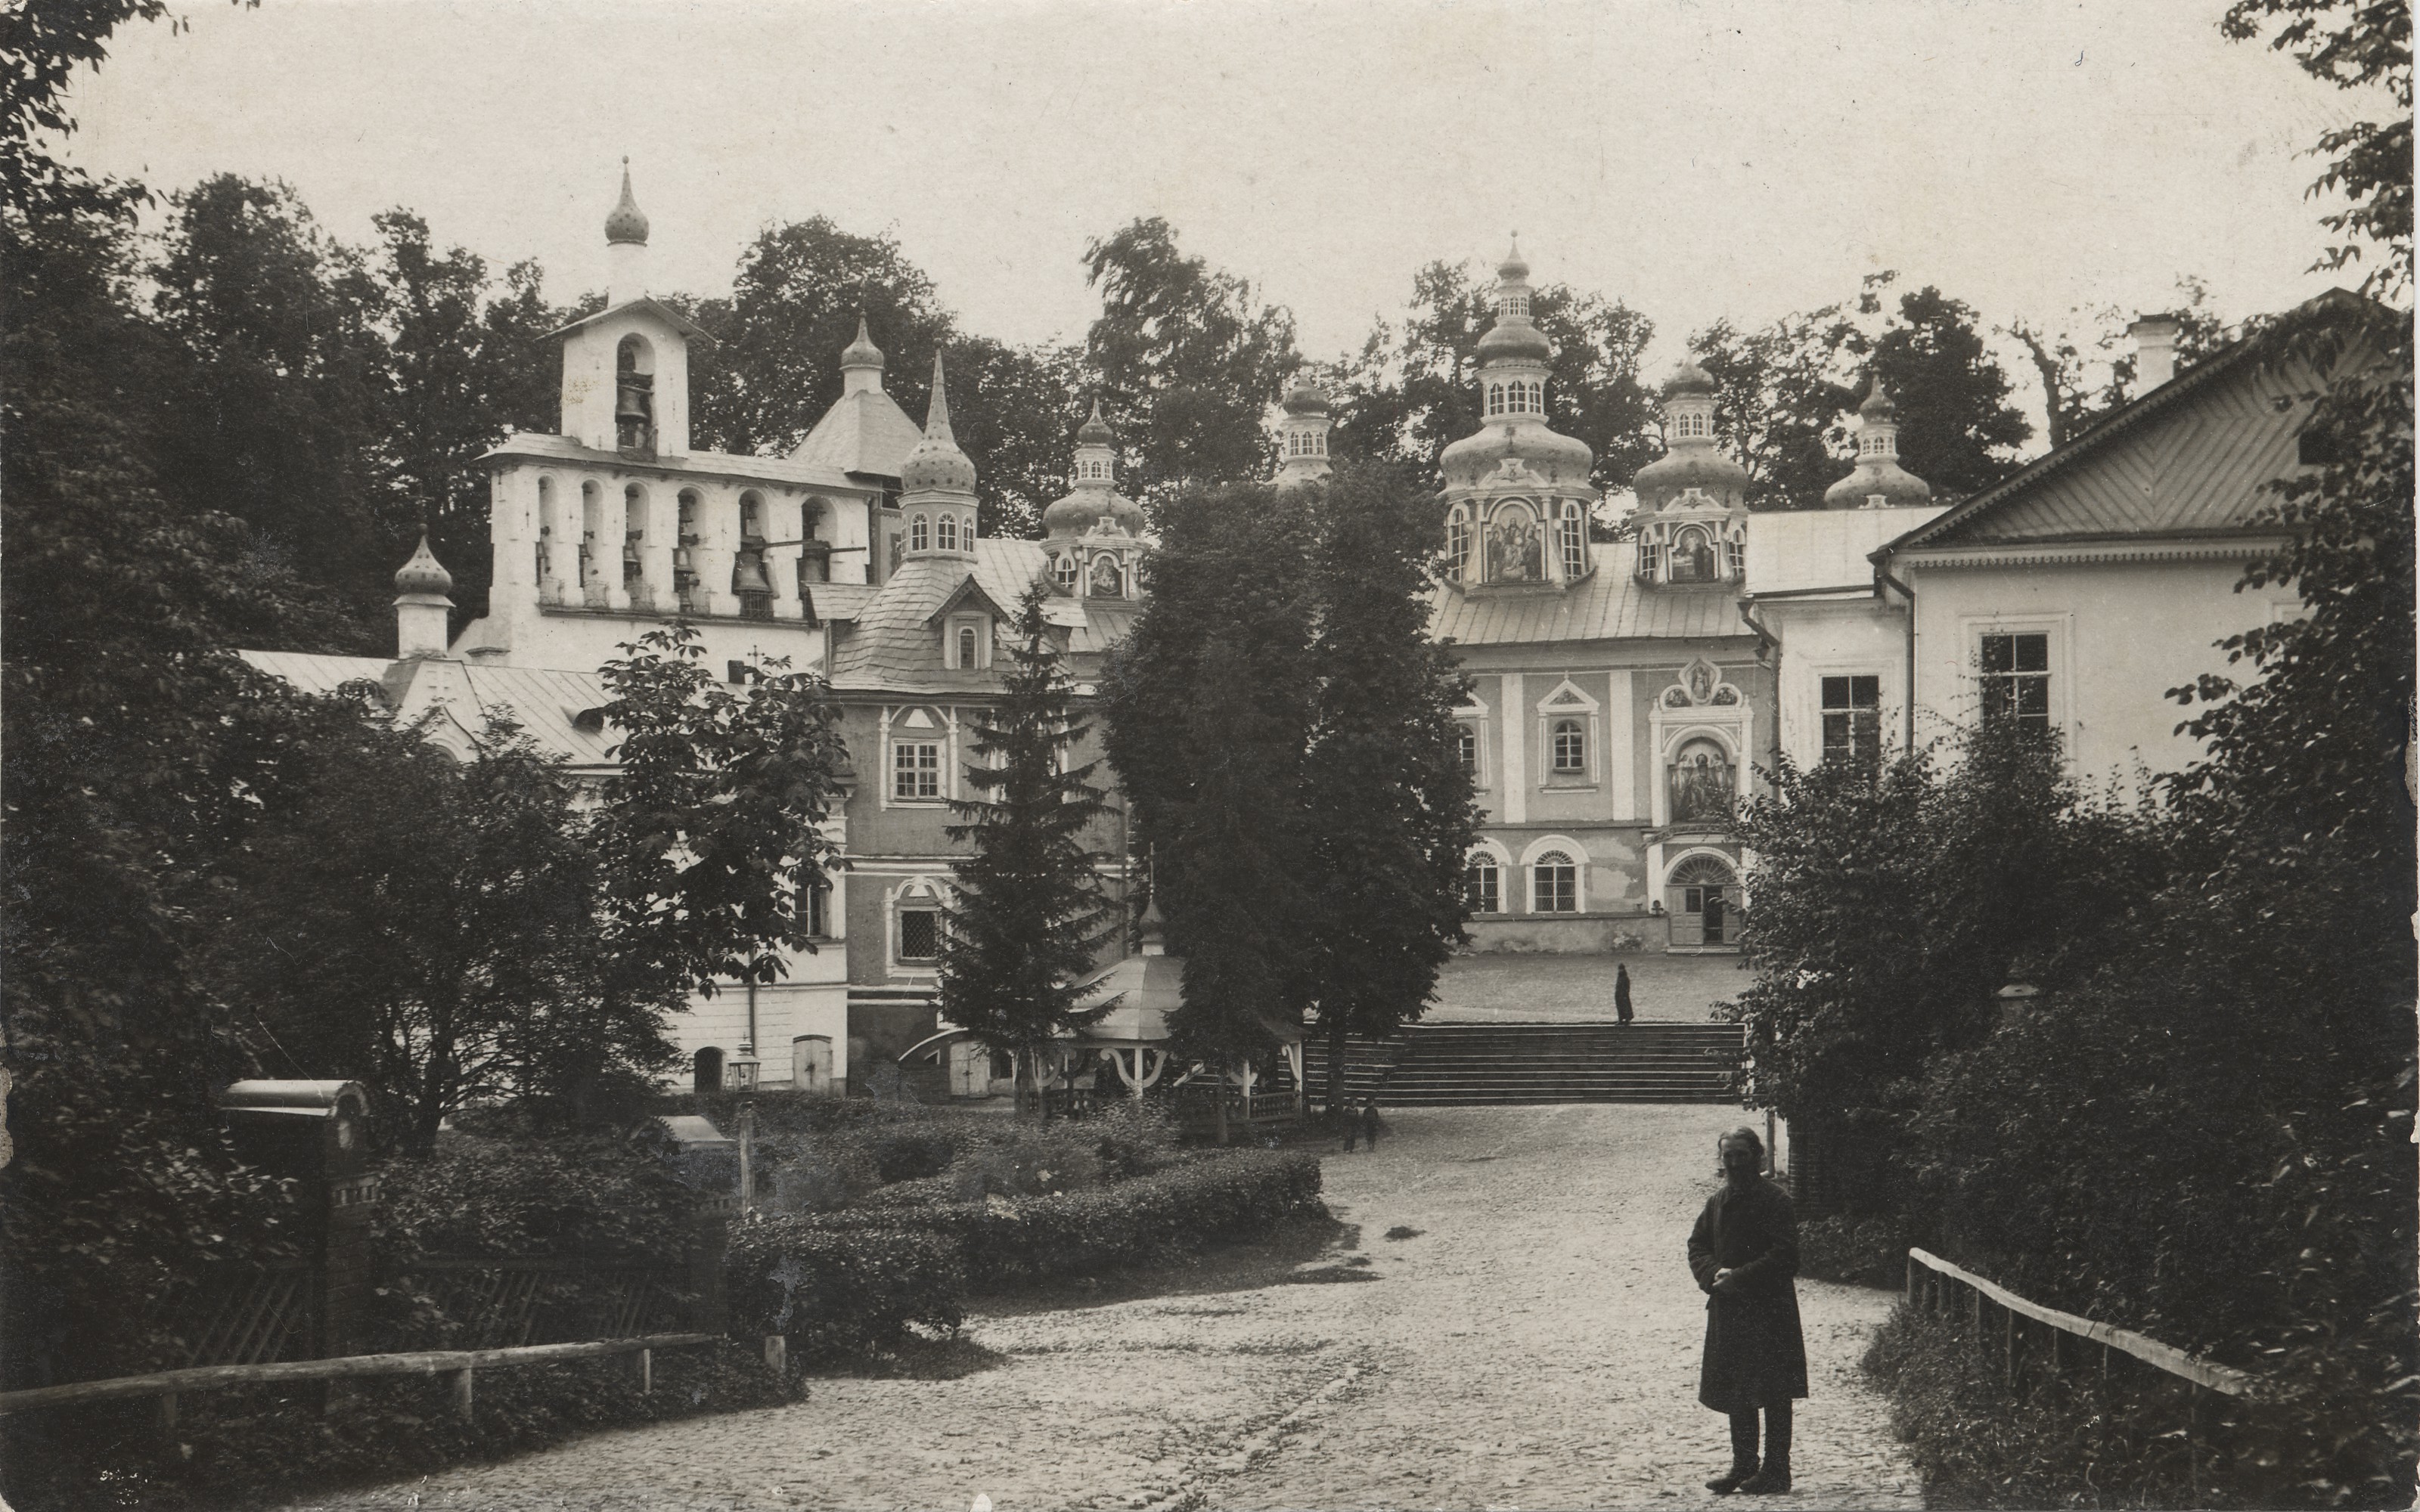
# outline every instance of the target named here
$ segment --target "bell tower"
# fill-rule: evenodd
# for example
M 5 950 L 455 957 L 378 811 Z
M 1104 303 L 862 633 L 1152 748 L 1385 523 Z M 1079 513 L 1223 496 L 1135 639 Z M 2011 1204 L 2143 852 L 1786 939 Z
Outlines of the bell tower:
M 645 263 L 650 223 L 636 204 L 626 158 L 619 199 L 606 219 L 608 301 L 605 310 L 564 329 L 561 434 L 593 449 L 640 458 L 684 455 L 690 450 L 686 352 L 690 339 L 704 334 L 678 312 L 647 294 Z

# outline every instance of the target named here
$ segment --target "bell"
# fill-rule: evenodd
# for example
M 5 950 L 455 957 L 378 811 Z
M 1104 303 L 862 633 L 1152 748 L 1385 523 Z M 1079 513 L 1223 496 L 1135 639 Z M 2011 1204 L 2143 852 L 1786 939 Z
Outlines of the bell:
M 771 594 L 772 588 L 765 573 L 761 552 L 743 550 L 736 556 L 733 579 L 733 593 L 739 594 Z
M 685 541 L 676 547 L 674 555 L 674 563 L 676 574 L 694 575 L 694 565 L 690 545 Z

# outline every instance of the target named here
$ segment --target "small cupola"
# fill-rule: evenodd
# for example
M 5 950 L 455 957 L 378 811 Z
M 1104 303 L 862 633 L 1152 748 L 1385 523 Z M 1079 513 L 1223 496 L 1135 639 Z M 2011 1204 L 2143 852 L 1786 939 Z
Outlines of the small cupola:
M 1088 417 L 1078 429 L 1070 471 L 1071 491 L 1046 507 L 1043 517 L 1046 536 L 1052 541 L 1074 541 L 1085 536 L 1105 533 L 1140 538 L 1146 519 L 1140 506 L 1116 491 L 1114 482 L 1114 434 L 1095 398 Z M 1079 566 L 1079 555 L 1069 551 L 1054 561 L 1054 577 L 1063 588 L 1075 589 Z
M 1745 508 L 1748 471 L 1715 439 L 1716 385 L 1711 375 L 1693 360 L 1683 360 L 1662 385 L 1666 455 L 1641 469 L 1632 481 L 1640 515 L 1652 514 L 1686 501 L 1693 507 Z
M 1482 424 L 1481 429 L 1448 445 L 1439 457 L 1449 490 L 1481 487 L 1483 480 L 1503 476 L 1533 490 L 1594 495 L 1590 480 L 1595 464 L 1594 453 L 1584 441 L 1554 432 L 1547 421 L 1547 382 L 1555 347 L 1534 323 L 1528 265 L 1518 251 L 1517 239 L 1498 268 L 1495 322 L 1478 344 Z M 1508 474 L 1505 464 L 1518 464 Z
M 1280 464 L 1276 482 L 1280 486 L 1315 482 L 1331 472 L 1327 438 L 1332 423 L 1329 399 L 1325 391 L 1307 380 L 1297 383 L 1281 401 L 1282 417 L 1280 424 Z
M 906 553 L 909 558 L 936 554 L 972 556 L 976 531 L 975 466 L 955 442 L 950 419 L 942 358 L 937 350 L 928 416 L 923 436 L 901 465 L 901 510 L 906 527 Z
M 398 659 L 441 656 L 447 655 L 449 615 L 454 607 L 449 595 L 454 582 L 449 572 L 435 559 L 424 531 L 412 554 L 395 576 Z
M 856 337 L 843 351 L 840 363 L 845 395 L 881 387 L 886 364 L 885 353 L 871 341 L 865 317 L 861 314 Z
M 644 263 L 650 223 L 634 200 L 628 156 L 624 157 L 619 201 L 606 218 L 605 230 L 608 251 L 608 307 L 615 307 L 643 297 L 647 293 Z
M 1924 505 L 1931 501 L 1931 490 L 1928 483 L 1904 470 L 1898 458 L 1897 436 L 1899 428 L 1896 407 L 1885 390 L 1878 373 L 1871 378 L 1869 393 L 1859 407 L 1855 462 L 1850 473 L 1828 487 L 1823 499 L 1826 509 L 1890 508 Z

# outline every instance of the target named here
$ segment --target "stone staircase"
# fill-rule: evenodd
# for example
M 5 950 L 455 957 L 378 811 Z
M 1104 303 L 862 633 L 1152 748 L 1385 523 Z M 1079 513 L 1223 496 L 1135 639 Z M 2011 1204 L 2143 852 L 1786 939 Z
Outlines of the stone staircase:
M 1734 1080 L 1742 1054 L 1742 1030 L 1730 1024 L 1637 1021 L 1627 1026 L 1612 1023 L 1432 1024 L 1412 1026 L 1396 1041 L 1352 1041 L 1346 1050 L 1346 1082 L 1351 1097 L 1375 1096 L 1381 1107 L 1580 1103 L 1731 1103 L 1737 1100 Z M 1325 1045 L 1306 1045 L 1306 1071 L 1315 1096 L 1325 1092 Z

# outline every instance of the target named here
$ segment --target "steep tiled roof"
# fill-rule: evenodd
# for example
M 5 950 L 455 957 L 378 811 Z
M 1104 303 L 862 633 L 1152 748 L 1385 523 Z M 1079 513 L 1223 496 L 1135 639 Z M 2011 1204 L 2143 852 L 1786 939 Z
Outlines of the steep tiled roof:
M 1749 634 L 1738 612 L 1736 585 L 1726 583 L 1691 587 L 1640 584 L 1636 576 L 1636 542 L 1615 542 L 1596 546 L 1597 568 L 1593 575 L 1572 589 L 1485 589 L 1470 592 L 1446 585 L 1434 591 L 1431 635 L 1466 645 L 1559 642 L 1618 639 L 1688 639 Z
M 2355 327 L 2392 316 L 2381 305 L 2336 288 L 2311 300 L 2251 336 L 2122 407 L 2080 437 L 1888 545 L 1887 549 L 2220 533 L 2244 531 L 2254 511 L 2275 500 L 2265 486 L 2296 466 L 2296 436 L 2309 408 L 2304 398 L 2324 384 L 2302 339 L 2319 326 Z
M 1029 585 L 1044 575 L 1048 558 L 1040 542 L 985 538 L 976 542 L 975 561 L 936 556 L 910 559 L 858 609 L 852 625 L 839 635 L 830 671 L 831 685 L 845 690 L 985 691 L 997 688 L 1001 666 L 983 671 L 959 671 L 943 667 L 939 636 L 929 622 L 971 579 L 976 589 L 1012 615 Z M 1139 607 L 1124 601 L 1083 601 L 1054 594 L 1044 601 L 1047 622 L 1068 632 L 1067 650 L 1073 657 L 1099 655 L 1125 634 Z
M 897 478 L 907 456 L 922 439 L 922 429 L 878 387 L 845 394 L 830 408 L 788 459 L 793 463 L 830 469 L 845 473 Z

